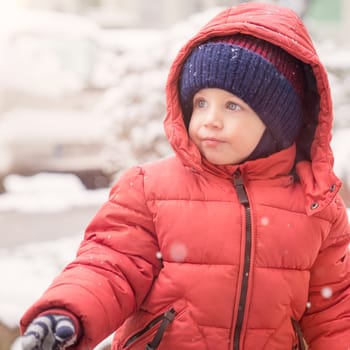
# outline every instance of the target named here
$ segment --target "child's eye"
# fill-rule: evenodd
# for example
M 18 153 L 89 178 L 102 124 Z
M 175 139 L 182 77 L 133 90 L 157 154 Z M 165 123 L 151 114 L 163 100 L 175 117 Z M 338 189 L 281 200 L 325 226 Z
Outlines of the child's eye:
M 194 103 L 194 107 L 201 108 L 203 108 L 207 106 L 207 104 L 206 100 L 205 100 L 201 98 L 197 98 L 199 99 L 195 99 Z
M 234 111 L 236 110 L 240 110 L 242 108 L 237 104 L 235 103 L 230 101 L 230 103 L 229 101 L 226 105 L 226 108 Z

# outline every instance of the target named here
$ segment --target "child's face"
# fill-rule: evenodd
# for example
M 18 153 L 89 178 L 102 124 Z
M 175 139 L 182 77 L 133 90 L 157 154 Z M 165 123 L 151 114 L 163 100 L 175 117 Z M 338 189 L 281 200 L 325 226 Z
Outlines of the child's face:
M 193 102 L 193 110 L 189 126 L 189 133 L 190 137 L 199 149 L 202 155 L 209 161 L 214 164 L 220 165 L 231 164 L 237 164 L 245 160 L 252 152 L 259 142 L 266 127 L 256 113 L 244 102 L 236 96 L 224 90 L 215 88 L 201 89 L 194 97 Z

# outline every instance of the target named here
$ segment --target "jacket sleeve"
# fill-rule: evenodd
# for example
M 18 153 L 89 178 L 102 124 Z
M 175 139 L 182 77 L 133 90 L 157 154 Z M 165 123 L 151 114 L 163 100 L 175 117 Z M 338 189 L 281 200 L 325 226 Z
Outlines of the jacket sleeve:
M 349 251 L 350 233 L 349 224 L 346 211 L 339 197 L 337 200 L 337 218 L 331 225 L 330 231 L 321 248 L 318 256 L 311 272 L 308 307 L 301 321 L 302 331 L 310 349 L 315 350 L 325 350 L 329 349 L 338 350 L 348 349 L 350 345 L 350 262 Z
M 161 267 L 161 263 L 157 257 L 158 246 L 154 230 L 152 216 L 148 210 L 144 193 L 143 182 L 144 177 L 142 168 L 133 168 L 125 173 L 111 191 L 109 199 L 97 213 L 87 228 L 76 257 L 53 282 L 38 301 L 25 313 L 21 321 L 21 329 L 24 330 L 36 315 L 48 309 L 60 308 L 77 316 L 82 326 L 82 336 L 78 346 L 71 349 L 91 349 L 123 323 L 140 305 L 148 292 Z

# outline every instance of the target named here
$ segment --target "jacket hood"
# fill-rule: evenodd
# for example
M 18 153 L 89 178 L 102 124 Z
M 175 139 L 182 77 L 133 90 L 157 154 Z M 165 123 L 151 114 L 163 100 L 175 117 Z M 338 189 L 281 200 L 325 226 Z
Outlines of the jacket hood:
M 166 98 L 167 110 L 164 125 L 166 134 L 173 149 L 184 165 L 199 171 L 203 171 L 203 160 L 197 148 L 190 140 L 184 122 L 179 99 L 178 83 L 183 64 L 193 48 L 206 41 L 219 37 L 240 33 L 251 35 L 269 42 L 280 47 L 304 63 L 307 86 L 304 110 L 304 117 L 302 129 L 296 143 L 296 170 L 304 189 L 306 196 L 306 212 L 311 215 L 323 209 L 331 202 L 341 186 L 341 182 L 335 175 L 333 171 L 333 156 L 330 146 L 333 117 L 331 95 L 326 71 L 318 56 L 312 41 L 305 26 L 293 10 L 275 5 L 260 3 L 245 3 L 227 9 L 221 12 L 204 26 L 201 30 L 182 47 L 170 68 L 166 88 Z

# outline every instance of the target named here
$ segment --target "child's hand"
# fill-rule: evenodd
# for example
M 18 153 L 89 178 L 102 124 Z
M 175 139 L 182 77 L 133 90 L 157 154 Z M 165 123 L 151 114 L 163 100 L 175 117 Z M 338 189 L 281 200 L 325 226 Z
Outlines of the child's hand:
M 72 320 L 66 316 L 55 314 L 47 314 L 35 318 L 26 330 L 24 334 L 21 338 L 23 350 L 62 350 L 74 344 L 77 338 L 75 328 Z

